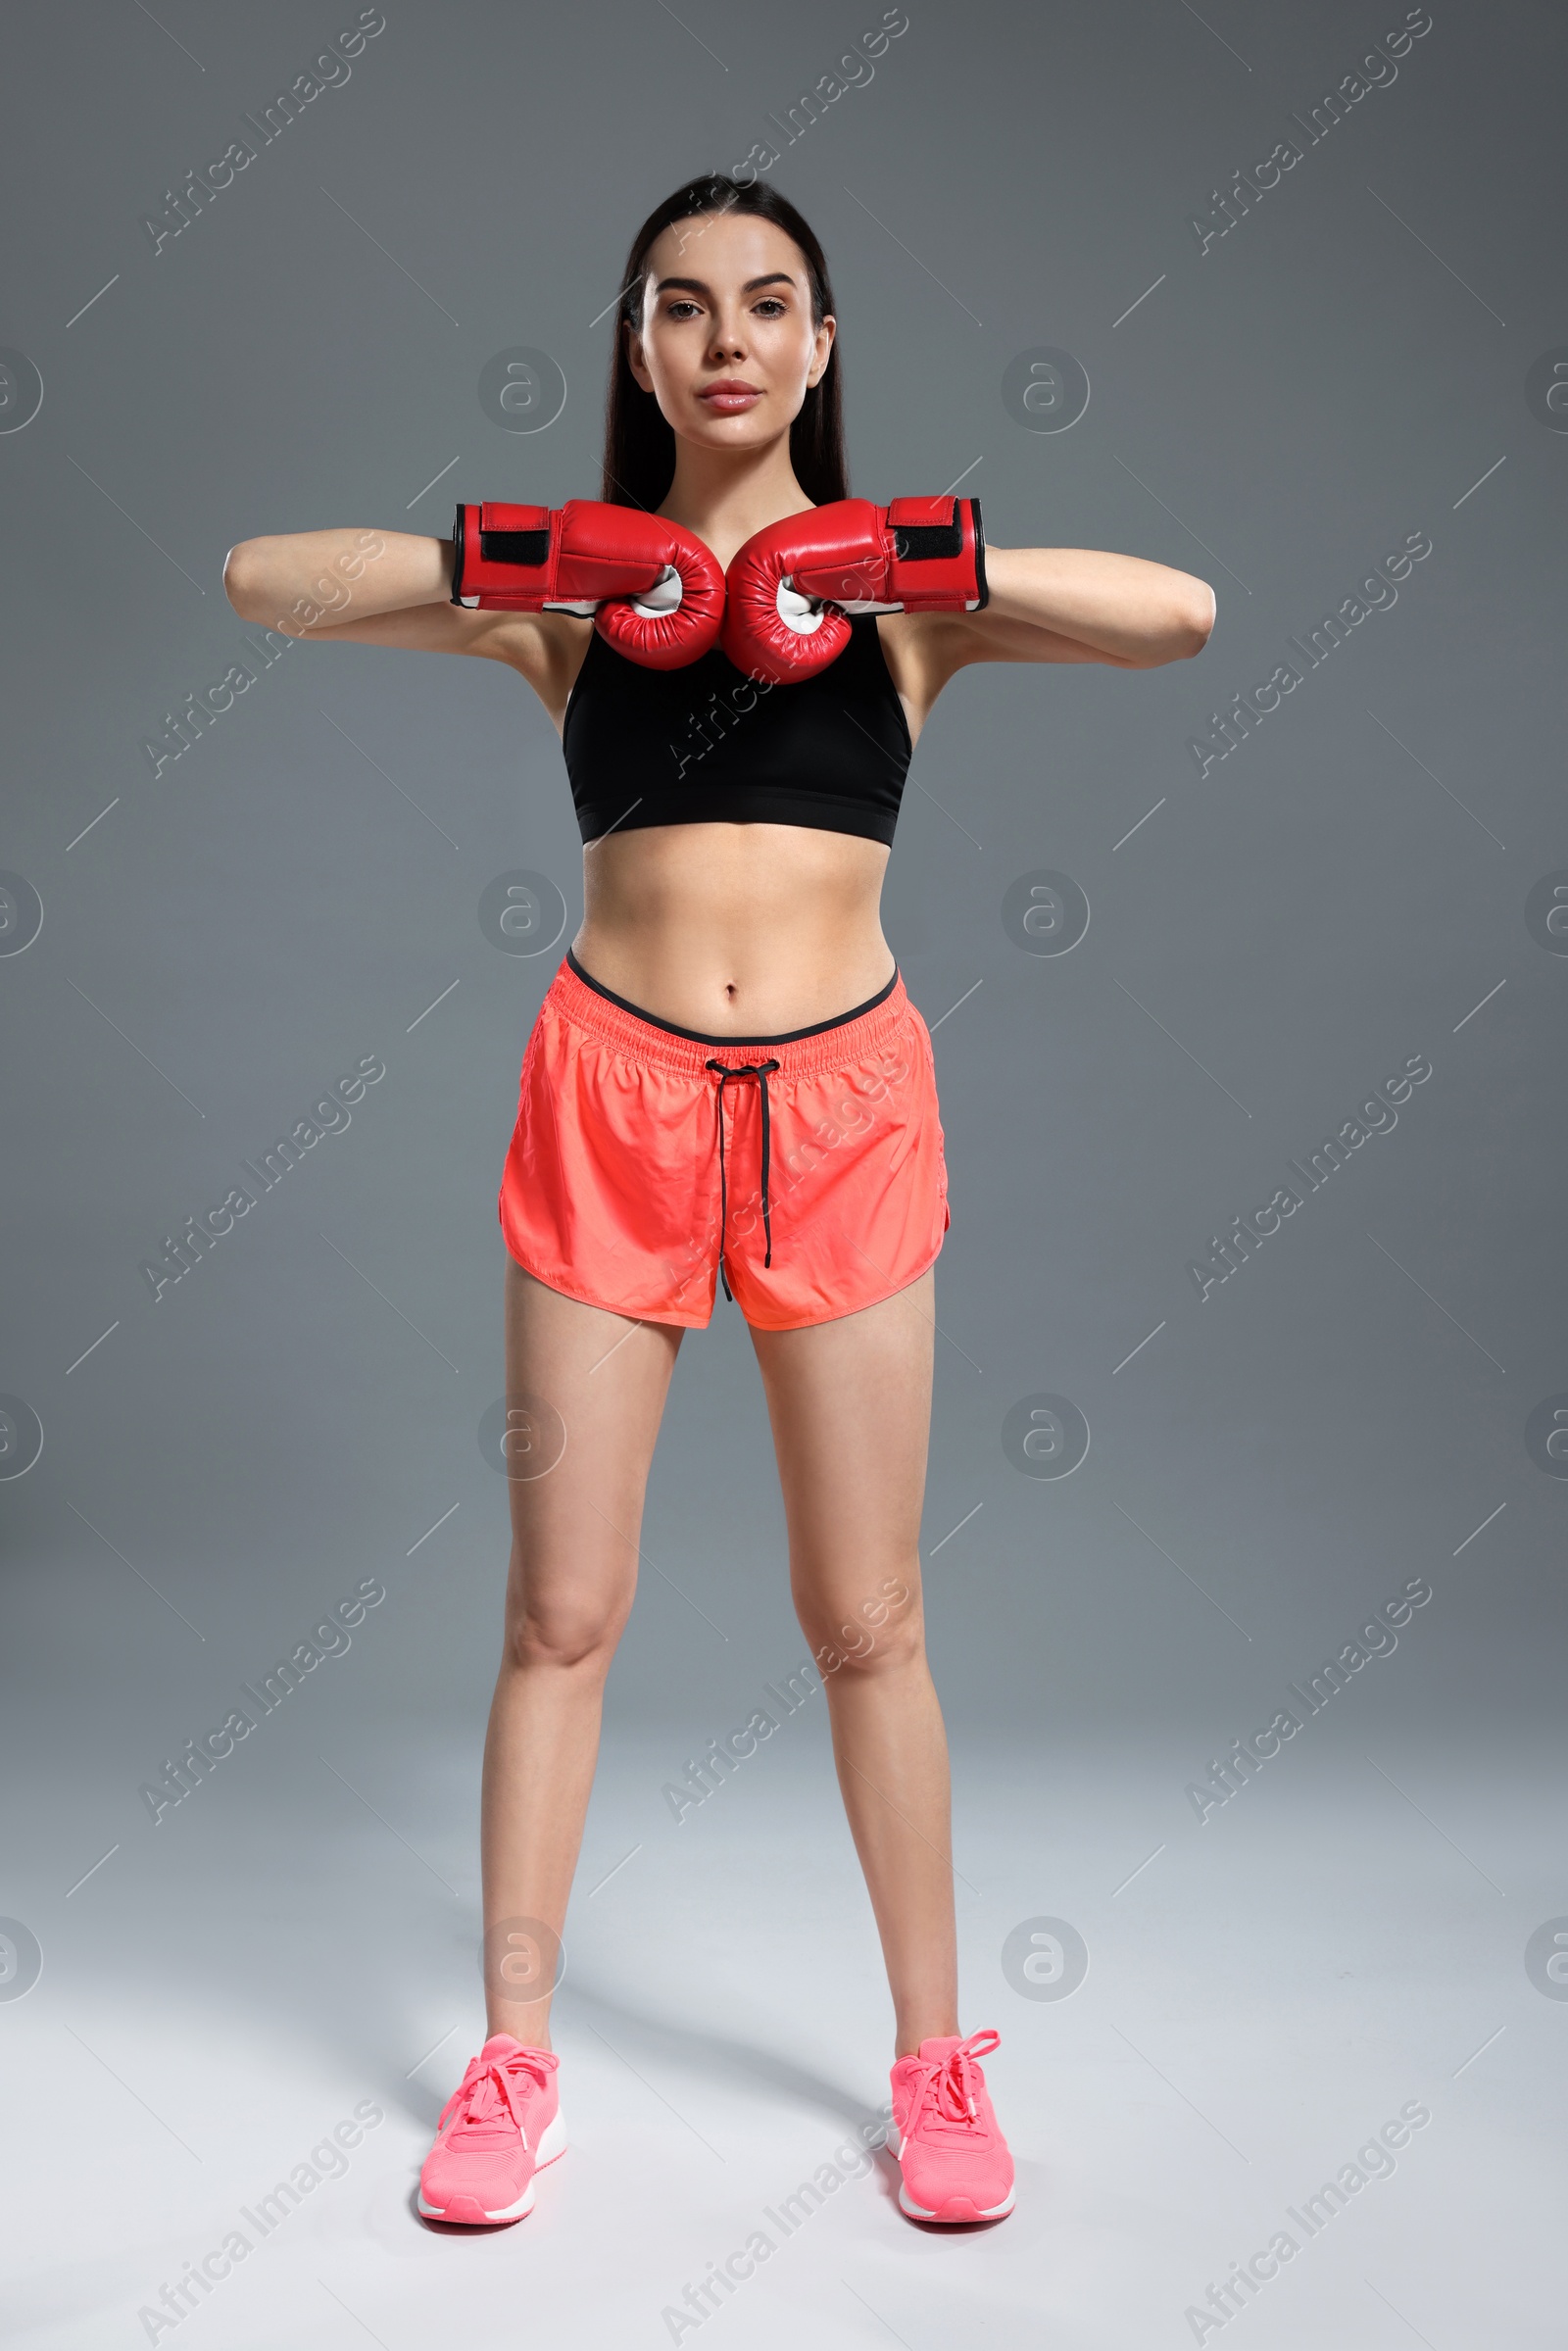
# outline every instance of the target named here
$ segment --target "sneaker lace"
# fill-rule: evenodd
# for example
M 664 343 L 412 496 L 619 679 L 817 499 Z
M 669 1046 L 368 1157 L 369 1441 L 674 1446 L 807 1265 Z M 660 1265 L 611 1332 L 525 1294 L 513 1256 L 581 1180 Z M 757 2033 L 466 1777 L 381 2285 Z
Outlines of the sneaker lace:
M 482 2056 L 472 2059 L 459 2086 L 441 2112 L 440 2129 L 456 2116 L 456 2131 L 485 2130 L 503 2127 L 503 2117 L 508 2117 L 521 2135 L 525 2147 L 529 2144 L 519 2103 L 526 2090 L 545 2087 L 560 2059 L 552 2052 L 528 2049 L 486 2061 Z
M 1000 2032 L 988 2028 L 965 2038 L 944 2057 L 929 2059 L 920 2064 L 915 2075 L 913 2112 L 950 2125 L 965 2125 L 979 2120 L 975 2089 L 984 2085 L 976 2062 L 1000 2046 Z

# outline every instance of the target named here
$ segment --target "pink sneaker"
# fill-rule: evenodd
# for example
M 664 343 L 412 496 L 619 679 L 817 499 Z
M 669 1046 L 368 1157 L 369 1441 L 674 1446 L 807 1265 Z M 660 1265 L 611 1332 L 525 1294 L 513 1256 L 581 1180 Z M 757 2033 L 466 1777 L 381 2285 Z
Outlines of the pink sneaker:
M 514 2222 L 532 2210 L 535 2199 L 534 2174 L 565 2152 L 566 2141 L 556 2080 L 559 2057 L 553 2052 L 521 2044 L 511 2034 L 499 2033 L 488 2039 L 442 2111 L 435 2140 L 421 2170 L 417 2203 L 421 2215 L 451 2224 L 484 2225 Z
M 967 2037 L 935 2035 L 922 2041 L 916 2054 L 898 2059 L 892 2070 L 893 2122 L 886 2142 L 900 2160 L 902 2179 L 899 2200 L 904 2213 L 922 2221 L 954 2224 L 982 2222 L 1006 2216 L 1014 2207 L 1014 2166 L 995 2116 L 978 2059 L 1000 2046 L 1000 2033 L 988 2028 Z

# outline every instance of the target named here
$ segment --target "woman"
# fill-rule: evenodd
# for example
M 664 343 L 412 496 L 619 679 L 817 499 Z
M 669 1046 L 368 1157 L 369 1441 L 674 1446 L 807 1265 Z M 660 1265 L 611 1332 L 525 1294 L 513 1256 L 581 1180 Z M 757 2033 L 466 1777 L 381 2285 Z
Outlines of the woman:
M 840 1785 L 880 1934 L 897 2022 L 890 2146 L 901 2159 L 903 2209 L 920 2219 L 972 2223 L 1012 2209 L 1012 2166 L 977 2063 L 998 2038 L 958 2027 L 946 1736 L 923 1646 L 918 1550 L 932 1384 L 934 1261 L 949 1220 L 930 1042 L 879 925 L 880 891 L 907 758 L 939 693 L 959 668 L 981 661 L 1098 661 L 1136 670 L 1197 654 L 1212 629 L 1214 596 L 1199 579 L 1142 559 L 1070 550 L 983 550 L 971 501 L 945 501 L 962 577 L 927 599 L 864 559 L 865 516 L 886 556 L 886 513 L 847 499 L 832 297 L 820 245 L 795 208 L 766 186 L 711 178 L 684 188 L 655 211 L 632 245 L 617 318 L 601 504 L 577 512 L 674 558 L 638 575 L 643 597 L 596 598 L 566 575 L 563 519 L 548 517 L 555 594 L 471 593 L 483 560 L 538 561 L 546 540 L 483 532 L 477 508 L 448 540 L 334 530 L 247 541 L 230 554 L 225 585 L 241 615 L 320 639 L 480 656 L 514 667 L 562 730 L 583 838 L 585 915 L 531 1034 L 500 1206 L 506 1242 L 506 1384 L 523 1452 L 510 1485 L 514 1531 L 503 1655 L 486 1742 L 482 1812 L 489 2038 L 449 2102 L 421 2177 L 420 2211 L 449 2222 L 497 2223 L 532 2208 L 534 2171 L 564 2149 L 548 2003 L 596 1758 L 604 1680 L 632 1603 L 645 1481 L 683 1329 L 708 1323 L 717 1275 L 743 1305 L 763 1383 L 786 1509 L 794 1604 L 824 1678 Z M 829 540 L 849 516 L 839 608 L 793 585 L 811 535 Z M 311 601 L 331 567 L 353 580 L 347 620 Z M 726 651 L 707 649 L 721 605 Z

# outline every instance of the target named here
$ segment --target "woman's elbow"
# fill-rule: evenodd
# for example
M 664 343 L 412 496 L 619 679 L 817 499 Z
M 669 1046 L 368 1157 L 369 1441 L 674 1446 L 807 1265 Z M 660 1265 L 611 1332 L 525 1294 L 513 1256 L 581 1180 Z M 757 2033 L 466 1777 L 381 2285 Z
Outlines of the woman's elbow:
M 1194 578 L 1187 581 L 1183 592 L 1173 598 L 1143 665 L 1153 667 L 1194 657 L 1204 649 L 1214 626 L 1218 603 L 1209 584 Z
M 1191 593 L 1185 600 L 1180 621 L 1181 641 L 1176 659 L 1190 659 L 1204 649 L 1212 632 L 1217 614 L 1217 599 L 1210 584 L 1194 578 L 1190 583 Z
M 242 619 L 256 620 L 263 616 L 256 604 L 262 588 L 263 564 L 259 559 L 262 542 L 251 540 L 238 543 L 230 549 L 225 560 L 222 580 L 224 592 L 231 607 Z

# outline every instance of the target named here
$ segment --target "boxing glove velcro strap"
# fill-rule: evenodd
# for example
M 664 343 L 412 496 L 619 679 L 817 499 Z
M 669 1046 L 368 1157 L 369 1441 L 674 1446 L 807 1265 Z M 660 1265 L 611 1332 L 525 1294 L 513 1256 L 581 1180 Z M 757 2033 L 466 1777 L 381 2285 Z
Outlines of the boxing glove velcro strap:
M 550 561 L 552 537 L 550 512 L 546 507 L 506 502 L 480 502 L 477 507 L 458 505 L 454 526 L 453 602 L 474 606 L 504 598 L 508 592 L 526 593 L 529 583 L 521 579 L 514 583 L 504 575 L 514 572 L 543 573 Z M 499 567 L 503 576 L 498 579 L 492 567 Z M 470 515 L 477 527 L 468 529 Z
M 948 526 L 931 526 L 913 525 L 897 528 L 894 533 L 895 551 L 900 562 L 956 558 L 961 553 L 962 541 L 961 530 L 956 521 Z
M 894 538 L 896 556 L 900 562 L 956 558 L 962 552 L 962 535 L 956 499 L 906 498 L 892 501 L 888 510 L 888 524 Z
M 538 568 L 548 561 L 551 542 L 549 509 L 503 502 L 483 502 L 479 512 L 479 552 L 482 561 Z
M 887 509 L 887 529 L 893 544 L 893 585 L 905 611 L 979 611 L 990 601 L 984 565 L 984 539 L 978 499 L 898 498 Z
M 483 561 L 536 568 L 546 563 L 550 548 L 550 534 L 548 529 L 527 532 L 481 530 L 479 536 L 480 555 Z

